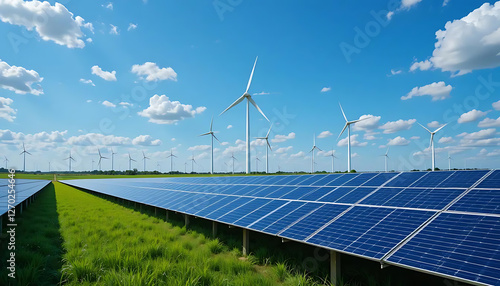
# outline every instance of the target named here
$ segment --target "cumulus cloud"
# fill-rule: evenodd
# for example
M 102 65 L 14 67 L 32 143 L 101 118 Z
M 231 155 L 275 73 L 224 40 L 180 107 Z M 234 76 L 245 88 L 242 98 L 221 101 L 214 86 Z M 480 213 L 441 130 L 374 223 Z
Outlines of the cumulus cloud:
M 500 146 L 500 139 L 497 135 L 496 129 L 492 128 L 488 129 L 484 129 L 477 132 L 470 133 L 464 132 L 456 136 L 463 138 L 459 141 L 461 146 Z
M 410 142 L 410 141 L 401 136 L 397 136 L 397 137 L 388 140 L 388 144 L 386 145 L 393 146 L 405 146 L 409 144 Z
M 291 139 L 294 139 L 296 134 L 293 132 L 292 132 L 287 135 L 274 135 L 276 136 L 272 139 L 271 140 L 272 143 L 281 143 Z
M 276 149 L 274 153 L 279 154 L 283 154 L 292 150 L 294 148 L 291 146 L 287 146 L 289 147 L 283 147 Z
M 430 128 L 438 128 L 443 125 L 437 121 L 433 121 L 429 123 L 426 125 Z
M 110 10 L 113 10 L 113 5 L 110 1 L 109 3 L 105 5 L 101 5 L 104 7 Z
M 457 136 L 467 140 L 473 140 L 486 139 L 493 138 L 496 134 L 496 129 L 492 128 L 488 129 L 484 129 L 477 132 L 470 133 L 464 132 L 458 135 Z
M 149 135 L 141 135 L 131 140 L 133 145 L 148 146 L 158 146 L 162 143 L 160 139 L 153 139 L 153 137 Z
M 384 130 L 383 133 L 385 134 L 389 134 L 404 130 L 409 130 L 413 125 L 416 121 L 416 119 L 403 120 L 401 119 L 399 120 L 385 123 L 379 128 Z
M 131 23 L 129 23 L 129 25 L 127 29 L 127 31 L 135 30 L 137 28 L 137 24 Z
M 298 158 L 306 156 L 304 155 L 306 154 L 302 151 L 299 152 L 291 155 L 290 154 L 290 158 Z
M 424 60 L 426 61 L 416 62 L 415 62 L 411 65 L 410 70 L 412 72 L 418 70 L 416 69 L 420 69 L 422 71 L 428 70 L 432 67 L 432 63 L 428 60 Z
M 318 138 L 325 138 L 329 137 L 333 135 L 330 131 L 324 131 L 320 133 L 317 137 Z
M 149 118 L 149 122 L 160 124 L 174 124 L 181 120 L 188 118 L 192 118 L 206 110 L 206 107 L 198 107 L 194 109 L 192 105 L 183 104 L 178 101 L 172 101 L 165 95 L 160 96 L 156 94 L 150 98 L 150 103 L 149 107 L 137 113 L 141 116 Z
M 229 125 L 225 128 L 229 129 L 233 128 L 233 125 Z
M 168 80 L 177 81 L 177 74 L 171 67 L 165 68 L 160 69 L 156 63 L 151 62 L 147 62 L 141 65 L 133 65 L 131 71 L 136 74 L 142 79 L 144 79 L 147 81 L 151 81 Z
M 483 120 L 479 122 L 478 127 L 482 128 L 495 127 L 500 127 L 500 117 L 496 119 L 485 118 L 484 120 Z
M 123 107 L 131 107 L 134 105 L 128 102 L 120 102 L 119 105 Z
M 322 93 L 327 92 L 331 90 L 331 87 L 323 87 L 321 90 Z
M 39 84 L 43 79 L 36 71 L 32 70 L 28 70 L 23 67 L 11 66 L 5 62 L 0 60 L 0 87 L 9 90 L 13 91 L 17 94 L 23 94 L 30 93 L 34 95 L 38 95 L 43 94 L 43 90 Z M 34 83 L 38 86 L 33 87 Z M 0 5 L 0 12 L 1 10 L 1 3 Z
M 357 140 L 358 136 L 358 134 L 354 134 L 356 135 L 351 135 L 350 138 L 351 147 L 352 147 L 361 146 L 359 147 L 367 146 L 368 142 L 360 142 Z M 348 144 L 348 139 L 347 137 L 338 141 L 337 146 L 341 147 L 343 146 L 347 146 Z
M 455 75 L 462 75 L 478 69 L 494 68 L 500 66 L 500 57 L 497 55 L 500 48 L 500 28 L 500 2 L 496 2 L 495 4 L 485 3 L 480 7 L 476 9 L 463 18 L 447 22 L 443 30 L 439 30 L 435 33 L 437 42 L 432 56 L 430 60 L 435 68 L 439 68 L 443 71 L 448 71 Z
M 85 134 L 68 138 L 67 143 L 71 145 L 84 146 L 113 146 L 126 145 L 130 145 L 131 139 L 127 137 L 123 137 L 111 135 L 105 135 L 98 133 L 89 133 Z
M 106 100 L 102 102 L 102 106 L 103 104 L 104 106 L 113 108 L 117 106 L 116 105 Z
M 0 97 L 0 118 L 2 118 L 10 122 L 13 122 L 16 117 L 15 116 L 17 112 L 18 111 L 14 109 L 10 106 L 13 102 L 13 100 L 9 98 Z
M 455 142 L 455 140 L 451 137 L 443 137 L 439 139 L 438 143 L 445 144 L 447 144 Z
M 13 131 L 6 129 L 8 130 L 0 130 L 0 140 L 3 141 L 24 140 L 24 134 L 20 132 L 13 132 Z
M 412 140 L 419 140 L 420 138 L 420 136 L 413 136 L 409 138 Z
M 110 28 L 111 26 L 109 33 L 113 35 L 119 35 L 119 32 L 118 27 L 111 24 L 110 23 Z
M 457 121 L 459 123 L 464 123 L 476 121 L 482 117 L 486 116 L 487 114 L 487 112 L 483 112 L 479 110 L 474 109 L 470 111 L 462 114 Z
M 450 97 L 450 93 L 452 89 L 452 85 L 447 85 L 442 81 L 436 82 L 420 87 L 415 87 L 405 96 L 400 97 L 403 100 L 407 100 L 415 97 L 428 95 L 432 97 L 432 101 L 443 100 Z
M 407 10 L 409 10 L 417 4 L 423 0 L 402 0 L 401 3 L 401 5 L 394 11 L 389 11 L 386 16 L 388 20 L 391 20 L 393 16 L 396 12 Z
M 206 151 L 211 149 L 211 146 L 209 145 L 198 145 L 190 147 L 189 146 L 188 151 Z
M 107 81 L 116 81 L 116 71 L 109 72 L 107 71 L 103 71 L 99 66 L 95 65 L 91 68 L 92 75 L 93 74 L 94 74 L 98 76 Z
M 356 131 L 365 131 L 369 132 L 373 130 L 378 128 L 381 117 L 382 116 L 376 116 L 368 114 L 369 115 L 362 115 L 359 119 L 359 120 L 363 120 L 358 122 L 353 125 L 353 130 Z
M 91 81 L 93 80 L 87 80 L 82 78 L 79 80 L 81 83 L 88 84 L 94 86 L 96 85 Z
M 84 19 L 79 16 L 73 17 L 73 13 L 67 10 L 65 6 L 56 2 L 53 7 L 49 2 L 13 0 L 7 1 L 0 1 L 0 20 L 7 23 L 24 27 L 30 31 L 35 30 L 44 41 L 52 41 L 60 45 L 66 46 L 69 48 L 82 48 L 86 45 L 81 38 L 85 36 L 80 27 L 84 27 L 93 32 L 93 27 L 91 23 L 85 23 Z
M 63 131 L 53 131 L 49 133 L 45 131 L 30 135 L 30 134 L 26 135 L 25 139 L 29 141 L 48 142 L 63 142 L 65 141 L 64 137 L 67 133 L 67 130 Z
M 500 110 L 500 100 L 498 101 L 493 103 L 492 106 L 495 110 Z

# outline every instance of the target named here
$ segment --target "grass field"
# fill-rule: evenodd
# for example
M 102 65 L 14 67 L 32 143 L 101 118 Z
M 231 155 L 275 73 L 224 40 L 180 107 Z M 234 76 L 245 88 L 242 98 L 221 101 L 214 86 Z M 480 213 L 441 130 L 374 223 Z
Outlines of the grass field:
M 291 272 L 284 261 L 274 264 L 258 265 L 259 259 L 251 255 L 243 259 L 239 248 L 230 246 L 216 239 L 210 239 L 204 234 L 167 223 L 163 220 L 125 207 L 58 183 L 48 186 L 36 201 L 18 219 L 17 238 L 18 272 L 17 285 L 54 285 L 60 283 L 67 285 L 93 284 L 110 285 L 313 285 L 318 284 L 304 274 Z M 0 269 L 0 285 L 10 285 L 6 274 L 5 269 Z M 2 259 L 6 259 L 6 253 L 2 252 Z

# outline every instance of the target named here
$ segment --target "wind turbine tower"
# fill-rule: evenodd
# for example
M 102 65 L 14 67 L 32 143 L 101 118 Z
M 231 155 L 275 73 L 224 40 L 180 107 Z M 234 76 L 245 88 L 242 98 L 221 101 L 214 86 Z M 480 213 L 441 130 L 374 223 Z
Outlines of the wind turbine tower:
M 432 160 L 432 171 L 435 171 L 435 154 L 434 139 L 434 135 L 448 124 L 448 123 L 445 124 L 434 131 L 432 133 L 430 130 L 419 123 L 418 123 L 420 126 L 430 133 L 431 136 L 430 139 L 431 156 Z

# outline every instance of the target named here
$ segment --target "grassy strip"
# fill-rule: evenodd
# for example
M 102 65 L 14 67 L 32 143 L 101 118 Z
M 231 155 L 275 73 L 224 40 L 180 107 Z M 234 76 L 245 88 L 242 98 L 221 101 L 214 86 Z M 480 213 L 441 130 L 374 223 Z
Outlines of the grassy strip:
M 38 197 L 22 214 L 16 213 L 16 221 L 17 225 L 16 230 L 16 279 L 8 278 L 6 266 L 0 269 L 0 285 L 57 285 L 60 280 L 60 274 L 59 270 L 62 265 L 61 259 L 62 253 L 62 240 L 59 230 L 58 215 L 56 209 L 56 197 L 53 183 L 48 185 L 40 193 Z M 5 230 L 4 228 L 0 245 L 0 258 L 4 266 L 10 252 L 7 249 L 8 237 L 5 236 Z
M 315 285 L 306 275 L 292 274 L 285 266 L 256 266 L 257 258 L 240 259 L 241 254 L 238 248 L 231 249 L 217 240 L 208 239 L 205 235 L 166 223 L 160 219 L 145 215 L 56 182 L 57 207 L 65 249 L 62 282 L 69 285 L 97 283 L 107 285 Z

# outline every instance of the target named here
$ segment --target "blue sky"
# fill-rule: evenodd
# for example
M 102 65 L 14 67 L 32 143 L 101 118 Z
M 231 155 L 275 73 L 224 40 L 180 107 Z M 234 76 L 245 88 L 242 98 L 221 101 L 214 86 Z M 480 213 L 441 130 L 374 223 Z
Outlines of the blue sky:
M 210 120 L 214 115 L 214 130 L 221 143 L 215 143 L 215 171 L 231 170 L 231 153 L 237 158 L 235 171 L 244 171 L 245 109 L 242 103 L 220 116 L 221 112 L 244 93 L 255 58 L 259 57 L 249 93 L 273 124 L 271 135 L 270 171 L 310 171 L 313 135 L 320 150 L 316 155 L 316 170 L 331 170 L 331 152 L 336 153 L 335 170 L 347 170 L 346 134 L 336 140 L 345 122 L 339 108 L 341 102 L 349 120 L 371 117 L 353 126 L 351 137 L 354 169 L 362 171 L 380 171 L 384 169 L 384 154 L 389 147 L 389 168 L 397 170 L 430 168 L 429 134 L 417 122 L 433 130 L 448 123 L 435 137 L 437 168 L 447 168 L 450 155 L 452 167 L 499 168 L 500 146 L 500 77 L 498 73 L 500 45 L 500 2 L 407 0 L 401 1 L 323 1 L 292 3 L 280 1 L 170 1 L 130 1 L 126 3 L 101 1 L 28 2 L 16 0 L 0 4 L 0 34 L 4 36 L 0 48 L 0 154 L 7 156 L 9 167 L 22 168 L 22 142 L 33 155 L 27 157 L 27 169 L 47 171 L 49 160 L 53 170 L 67 170 L 70 150 L 75 160 L 73 170 L 91 170 L 93 160 L 98 161 L 97 148 L 108 158 L 113 147 L 115 154 L 114 169 L 128 169 L 128 152 L 136 161 L 131 166 L 143 170 L 142 151 L 148 155 L 147 170 L 170 171 L 169 150 L 175 154 L 174 169 L 191 171 L 190 157 L 196 158 L 195 171 L 210 171 L 210 138 L 197 136 L 209 130 Z M 252 106 L 251 111 L 251 137 L 265 136 L 270 124 Z M 259 170 L 264 169 L 265 141 L 252 140 L 252 170 L 256 169 L 255 156 L 260 157 Z M 102 169 L 111 169 L 111 160 L 103 160 Z

